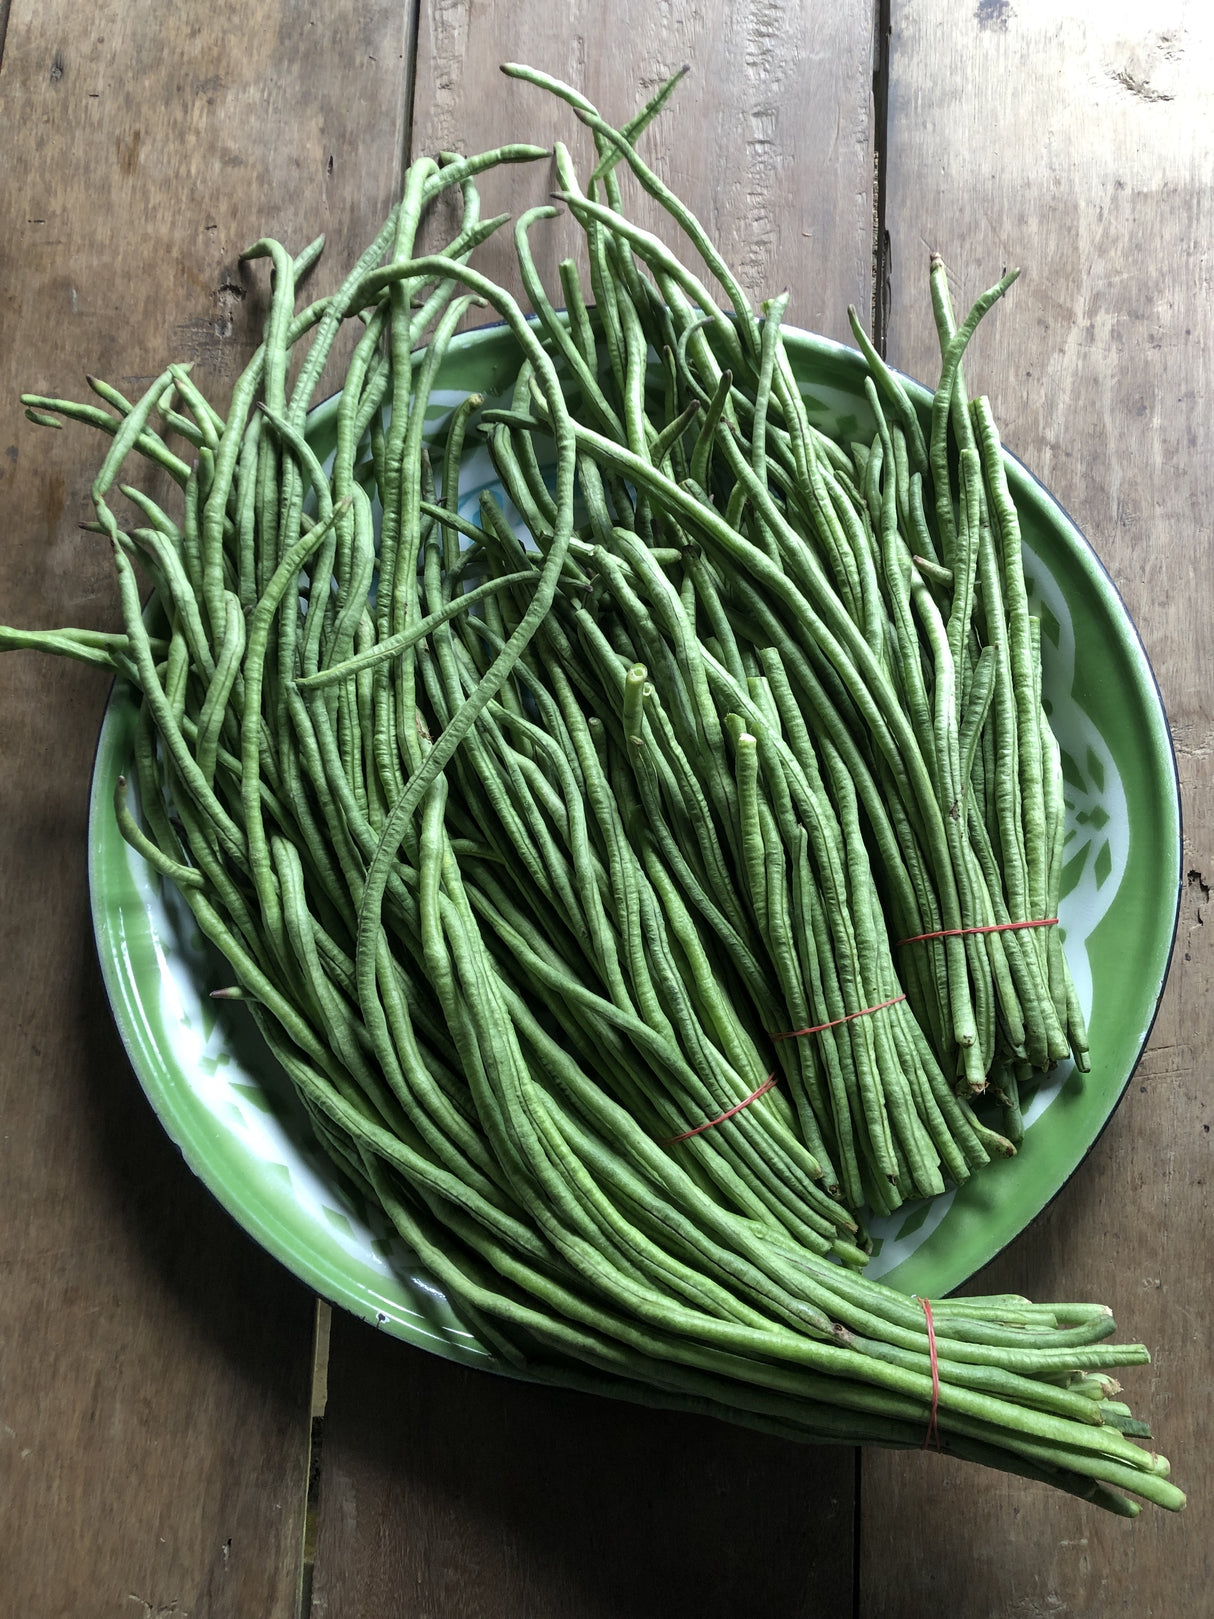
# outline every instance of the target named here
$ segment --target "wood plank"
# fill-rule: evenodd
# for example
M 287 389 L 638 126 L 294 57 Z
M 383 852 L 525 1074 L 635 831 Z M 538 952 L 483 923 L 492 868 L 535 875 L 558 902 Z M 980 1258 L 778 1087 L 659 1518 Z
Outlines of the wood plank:
M 662 1615 L 664 1619 L 731 1619 L 749 1613 L 804 1619 L 825 1612 L 851 1611 L 851 1454 L 802 1448 L 712 1421 L 511 1382 L 452 1365 L 376 1334 L 348 1316 L 334 1315 L 325 1422 L 313 1606 L 318 1615 L 413 1613 L 441 1619 L 620 1619 L 624 1615 Z
M 112 1027 L 91 943 L 85 871 L 87 788 L 106 683 L 93 672 L 21 652 L 0 659 L 0 1108 L 0 1173 L 5 1189 L 0 1271 L 0 1500 L 4 1504 L 4 1611 L 45 1614 L 247 1616 L 281 1619 L 295 1612 L 308 1435 L 312 1303 L 306 1291 L 253 1246 L 186 1171 L 142 1098 Z M 397 7 L 338 5 L 320 13 L 289 1 L 257 0 L 236 15 L 191 1 L 173 7 L 103 0 L 87 8 L 13 0 L 0 76 L 7 182 L 0 204 L 0 482 L 6 541 L 0 559 L 0 619 L 25 624 L 117 625 L 116 593 L 104 546 L 78 531 L 103 440 L 83 427 L 53 435 L 24 421 L 16 395 L 25 388 L 80 397 L 88 370 L 136 391 L 170 359 L 193 359 L 195 380 L 222 405 L 264 308 L 265 267 L 245 275 L 235 255 L 268 228 L 296 247 L 326 228 L 335 274 L 389 204 L 409 52 Z
M 852 1452 L 802 1452 L 735 1429 L 502 1383 L 444 1366 L 390 1342 L 367 1347 L 366 1329 L 335 1317 L 321 1470 L 314 1594 L 317 1613 L 375 1612 L 407 1599 L 435 1619 L 520 1616 L 797 1614 L 851 1609 Z M 831 8 L 761 3 L 629 7 L 627 16 L 586 5 L 429 3 L 421 7 L 412 151 L 476 150 L 519 138 L 586 149 L 576 120 L 533 88 L 501 78 L 498 63 L 521 59 L 576 84 L 610 117 L 622 122 L 683 61 L 693 65 L 673 104 L 646 136 L 646 156 L 703 219 L 755 299 L 791 288 L 790 321 L 838 336 L 847 333 L 846 304 L 871 305 L 872 239 L 871 13 L 856 0 Z M 485 179 L 484 213 L 513 212 L 546 201 L 554 180 L 549 164 Z M 559 221 L 533 236 L 545 284 L 557 290 L 556 264 L 572 239 Z M 476 259 L 488 273 L 516 288 L 509 239 L 497 238 Z M 671 240 L 671 231 L 643 197 L 636 215 Z
M 755 0 L 735 5 L 674 3 L 657 8 L 631 7 L 628 16 L 583 2 L 560 8 L 495 0 L 473 8 L 469 0 L 435 4 L 421 6 L 412 151 L 485 150 L 507 140 L 563 141 L 577 156 L 592 148 L 570 111 L 531 86 L 499 75 L 499 64 L 519 60 L 574 85 L 617 124 L 630 117 L 671 73 L 691 65 L 674 98 L 643 138 L 643 156 L 702 221 L 752 300 L 791 290 L 788 323 L 847 339 L 847 304 L 869 311 L 872 280 L 871 6 L 862 0 L 826 7 Z M 557 182 L 552 163 L 539 163 L 485 181 L 486 215 L 543 204 Z M 549 293 L 559 292 L 556 266 L 578 234 L 567 220 L 534 231 L 534 250 Z M 637 222 L 660 235 L 690 264 L 691 255 L 656 202 L 632 188 Z M 518 286 L 508 228 L 477 261 L 511 290 Z
M 1203 925 L 1214 854 L 1210 788 L 1214 690 L 1209 652 L 1208 394 L 1211 339 L 1209 240 L 1214 98 L 1206 70 L 1213 33 L 1206 12 L 1169 3 L 1153 8 L 1021 0 L 901 0 L 893 6 L 887 213 L 893 258 L 890 358 L 930 382 L 938 360 L 925 288 L 929 247 L 945 255 L 962 305 L 1015 262 L 1023 277 L 978 337 L 968 369 L 972 392 L 990 391 L 1006 440 L 1048 484 L 1092 539 L 1136 619 L 1161 684 L 1178 750 L 1189 878 L 1170 986 L 1145 1060 L 1103 1139 L 1046 1216 L 974 1284 L 1051 1298 L 1096 1297 L 1111 1303 L 1124 1336 L 1149 1343 L 1155 1366 L 1125 1377 L 1130 1402 L 1148 1416 L 1192 1504 L 1179 1521 L 1150 1509 L 1131 1526 L 1046 1491 L 926 1456 L 864 1458 L 861 1613 L 884 1619 L 911 1619 L 940 1605 L 997 1619 L 1033 1614 L 1155 1614 L 1204 1611 L 1211 1572 L 1211 1273 L 1203 1258 L 1208 1248 L 1210 1121 L 1201 1056 L 1211 1041 L 1212 963 Z M 891 1559 L 890 1534 L 912 1553 Z

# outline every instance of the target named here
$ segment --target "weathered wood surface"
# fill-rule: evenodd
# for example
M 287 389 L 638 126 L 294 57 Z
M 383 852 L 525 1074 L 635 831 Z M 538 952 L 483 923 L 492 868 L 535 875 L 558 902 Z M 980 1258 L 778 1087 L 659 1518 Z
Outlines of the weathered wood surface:
M 1072 510 L 1114 573 L 1158 670 L 1179 750 L 1190 875 L 1171 985 L 1138 1079 L 1092 1156 L 1043 1219 L 979 1280 L 985 1288 L 1102 1298 L 1157 1357 L 1130 1385 L 1193 1500 L 1180 1520 L 1153 1511 L 1127 1526 L 1048 1492 L 927 1456 L 864 1455 L 858 1504 L 851 1452 L 804 1452 L 737 1431 L 477 1377 L 335 1318 L 320 1473 L 312 1611 L 331 1617 L 409 1613 L 434 1619 L 832 1613 L 906 1619 L 941 1610 L 993 1619 L 1209 1612 L 1211 1467 L 1206 1056 L 1213 1014 L 1204 910 L 1210 880 L 1214 681 L 1208 656 L 1204 398 L 1210 339 L 1211 28 L 1194 6 L 1047 5 L 1044 0 L 893 0 L 884 210 L 891 251 L 890 357 L 914 375 L 934 374 L 924 281 L 929 246 L 952 264 L 959 303 L 1016 260 L 1025 275 L 974 347 L 971 382 L 991 388 L 1006 438 Z M 22 387 L 77 395 L 88 369 L 135 388 L 169 357 L 193 358 L 202 385 L 223 397 L 262 311 L 266 272 L 241 273 L 236 252 L 267 229 L 297 247 L 322 228 L 330 238 L 322 289 L 386 211 L 408 152 L 583 135 L 569 116 L 497 74 L 498 62 L 521 58 L 570 79 L 615 117 L 684 61 L 693 71 L 647 142 L 655 163 L 703 218 L 756 297 L 790 287 L 795 323 L 846 338 L 846 303 L 871 310 L 874 140 L 870 5 L 670 2 L 656 7 L 421 0 L 414 96 L 408 7 L 260 0 L 239 12 L 106 1 L 87 10 L 13 0 L 0 74 L 8 174 L 0 203 L 0 619 L 110 627 L 117 617 L 109 560 L 78 529 L 98 451 L 82 428 L 54 436 L 25 423 L 14 398 Z M 311 1302 L 193 1183 L 150 1115 L 113 1034 L 89 938 L 83 814 L 103 685 L 92 672 L 22 654 L 0 659 L 0 1222 L 0 1609 L 37 1614 L 290 1616 L 297 1608 L 310 1416 Z M 540 164 L 485 187 L 487 208 L 514 210 L 546 200 L 552 170 Z M 565 239 L 558 221 L 534 236 L 549 286 Z M 482 261 L 510 281 L 505 241 Z
M 92 945 L 85 872 L 87 783 L 107 683 L 97 672 L 22 652 L 0 659 L 0 1220 L 0 1610 L 7 1614 L 285 1619 L 296 1612 L 307 1454 L 312 1305 L 306 1291 L 257 1249 L 187 1173 L 140 1094 L 111 1022 Z M 324 228 L 339 264 L 389 204 L 408 54 L 400 12 L 389 6 L 320 10 L 261 0 L 230 16 L 193 0 L 171 7 L 104 0 L 86 8 L 13 0 L 0 75 L 5 180 L 0 199 L 0 619 L 33 626 L 69 623 L 109 629 L 118 621 L 112 566 L 102 542 L 78 531 L 104 440 L 83 426 L 52 434 L 22 419 L 20 390 L 88 397 L 83 375 L 92 371 L 137 394 L 170 358 L 193 360 L 200 385 L 222 399 L 258 332 L 267 273 L 239 269 L 238 252 L 270 228 L 297 246 Z
M 790 291 L 788 323 L 847 339 L 847 304 L 869 311 L 872 279 L 872 16 L 869 1 L 713 4 L 613 7 L 580 0 L 558 8 L 528 0 L 421 0 L 412 151 L 479 150 L 507 139 L 562 140 L 576 156 L 591 151 L 588 136 L 570 111 L 533 86 L 503 77 L 499 64 L 522 61 L 579 88 L 607 117 L 625 121 L 675 70 L 690 67 L 673 100 L 644 137 L 644 157 L 699 217 L 752 298 Z M 553 165 L 539 164 L 485 180 L 486 214 L 542 205 L 557 182 Z M 556 221 L 532 232 L 537 262 L 551 294 L 560 292 L 556 266 L 578 233 Z M 635 218 L 691 259 L 659 204 L 637 192 Z M 508 231 L 487 247 L 480 261 L 509 288 L 518 286 Z
M 750 1613 L 797 1619 L 850 1611 L 852 1585 L 853 1453 L 815 1452 L 715 1422 L 510 1382 L 460 1368 L 387 1340 L 349 1317 L 334 1317 L 313 1598 L 317 1615 L 425 1614 L 440 1619 L 592 1619 L 660 1615 L 665 1619 L 730 1619 Z
M 1211 743 L 1214 738 L 1214 679 L 1210 655 L 1209 360 L 1214 329 L 1209 252 L 1214 142 L 1210 15 L 1201 8 L 1016 0 L 894 0 L 890 76 L 887 218 L 893 262 L 889 357 L 912 374 L 933 378 L 939 361 L 925 288 L 929 248 L 945 256 L 961 306 L 1017 263 L 1023 275 L 980 333 L 967 368 L 973 392 L 990 390 L 1006 442 L 1034 468 L 1086 531 L 1123 595 L 1155 666 L 1176 740 L 1185 818 L 1187 883 L 1170 986 L 1139 1073 L 1096 1149 L 1046 1215 L 973 1285 L 985 1291 L 1021 1290 L 1044 1297 L 1095 1297 L 1112 1304 L 1122 1334 L 1152 1346 L 1154 1366 L 1125 1376 L 1129 1400 L 1148 1415 L 1192 1503 L 1180 1519 L 1149 1511 L 1128 1526 L 1026 1486 L 925 1457 L 865 1456 L 861 1526 L 861 1614 L 906 1619 L 941 1610 L 988 1616 L 1211 1613 L 1211 1339 L 1214 1287 L 1208 1256 L 1212 1104 L 1208 1087 L 1212 969 L 1204 922 L 1212 860 Z M 884 1522 L 907 1555 L 891 1556 L 876 1527 Z

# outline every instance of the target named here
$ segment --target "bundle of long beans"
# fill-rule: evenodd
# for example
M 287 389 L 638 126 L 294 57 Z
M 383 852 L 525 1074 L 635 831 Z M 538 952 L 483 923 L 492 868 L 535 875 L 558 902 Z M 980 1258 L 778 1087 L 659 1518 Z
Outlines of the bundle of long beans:
M 569 264 L 560 271 L 569 316 L 557 318 L 531 265 L 524 215 L 515 242 L 537 323 L 466 261 L 497 220 L 481 222 L 474 175 L 491 164 L 543 155 L 524 146 L 412 165 L 399 206 L 336 294 L 296 313 L 296 287 L 318 254 L 259 242 L 275 273 L 266 333 L 223 418 L 174 365 L 136 403 L 93 381 L 108 410 L 28 396 L 35 420 L 84 419 L 114 437 L 93 489 L 98 529 L 112 541 L 126 625 L 122 634 L 0 631 L 0 643 L 62 651 L 119 672 L 138 694 L 133 763 L 143 824 L 116 795 L 123 834 L 183 893 L 339 1167 L 385 1213 L 504 1362 L 530 1374 L 638 1399 L 671 1398 L 804 1440 L 938 1447 L 1136 1512 L 1122 1488 L 1176 1509 L 1184 1503 L 1109 1374 L 1149 1358 L 1141 1345 L 1111 1345 L 1108 1309 L 1000 1298 L 918 1302 L 865 1279 L 861 1208 L 933 1193 L 1011 1146 L 970 1105 L 993 1072 L 1013 1121 L 1016 1068 L 1083 1052 L 1081 1028 L 1055 930 L 1005 926 L 1048 919 L 1062 831 L 1055 751 L 1042 715 L 1012 507 L 988 410 L 965 401 L 958 360 L 976 314 L 954 333 L 941 273 L 933 278 L 945 365 L 928 437 L 900 385 L 870 350 L 875 440 L 838 447 L 808 425 L 780 337 L 780 300 L 759 321 L 698 226 L 641 161 L 634 143 L 672 86 L 619 132 L 568 88 L 512 68 L 557 91 L 595 131 L 599 164 L 585 191 L 558 147 L 564 199 L 587 231 L 593 313 Z M 471 299 L 487 301 L 514 332 L 521 364 L 505 410 L 472 396 L 453 412 L 433 464 L 424 423 L 439 368 Z M 622 160 L 669 209 L 734 303 L 727 316 L 672 255 L 625 219 L 615 169 Z M 343 321 L 364 320 L 337 406 L 337 453 L 326 471 L 305 436 L 313 392 Z M 458 513 L 459 472 L 470 433 L 482 431 L 527 540 L 488 494 L 473 525 Z M 123 530 L 108 501 L 132 450 L 151 458 L 182 486 L 180 518 L 122 484 L 143 522 Z M 423 211 L 452 186 L 463 195 L 462 223 L 444 254 L 413 257 Z M 158 611 L 144 619 L 133 560 L 151 577 Z M 167 446 L 155 417 L 193 447 L 189 463 Z

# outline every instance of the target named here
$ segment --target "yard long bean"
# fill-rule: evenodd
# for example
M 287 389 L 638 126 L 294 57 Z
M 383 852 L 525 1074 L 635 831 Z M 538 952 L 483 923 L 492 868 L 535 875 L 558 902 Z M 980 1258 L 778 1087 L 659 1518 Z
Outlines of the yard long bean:
M 1087 1045 L 1056 930 L 1014 931 L 1053 914 L 1063 835 L 1057 754 L 1043 715 L 1014 514 L 989 406 L 964 394 L 963 347 L 1006 278 L 958 325 L 934 276 L 943 376 L 929 423 L 863 336 L 875 433 L 868 445 L 836 445 L 809 423 L 783 344 L 783 297 L 755 309 L 701 227 L 636 150 L 675 79 L 619 130 L 570 87 L 517 65 L 506 70 L 565 100 L 595 136 L 595 166 L 584 182 L 558 147 L 561 196 L 586 233 L 592 296 L 562 263 L 563 316 L 543 289 L 528 238 L 556 210 L 532 209 L 515 224 L 515 252 L 537 323 L 467 259 L 501 220 L 481 220 L 475 177 L 489 166 L 543 155 L 528 146 L 414 163 L 398 206 L 336 292 L 296 313 L 295 287 L 318 255 L 259 240 L 276 278 L 265 332 L 223 418 L 183 367 L 171 364 L 137 402 L 92 381 L 107 410 L 27 395 L 34 421 L 82 420 L 112 436 L 92 494 L 119 573 L 122 633 L 0 631 L 0 644 L 72 655 L 122 675 L 138 705 L 134 776 L 143 822 L 117 791 L 120 831 L 191 906 L 345 1180 L 380 1208 L 506 1365 L 527 1374 L 647 1401 L 669 1398 L 803 1440 L 911 1446 L 936 1431 L 944 1451 L 1049 1482 L 1130 1515 L 1128 1491 L 1173 1509 L 1185 1502 L 1105 1374 L 1148 1358 L 1140 1345 L 1111 1345 L 1107 1310 L 1006 1298 L 935 1302 L 934 1313 L 864 1276 L 869 1216 L 944 1190 L 1015 1147 L 1019 1078 Z M 520 362 L 502 398 L 467 398 L 436 436 L 427 412 L 458 322 L 472 299 L 490 304 L 512 329 Z M 327 470 L 308 442 L 306 411 L 346 321 L 363 319 L 336 408 L 337 450 Z M 726 312 L 665 242 L 628 219 L 620 181 L 631 174 L 662 207 L 733 306 Z M 124 530 L 109 499 L 132 452 L 166 469 L 183 490 L 180 516 L 124 484 L 142 525 Z M 460 503 L 460 467 L 482 437 L 523 531 L 487 491 L 474 521 Z M 425 210 L 454 187 L 463 217 L 445 252 L 414 255 Z M 154 622 L 145 622 L 132 558 L 154 582 Z M 983 1113 L 988 1086 L 1004 1099 L 1006 1134 Z

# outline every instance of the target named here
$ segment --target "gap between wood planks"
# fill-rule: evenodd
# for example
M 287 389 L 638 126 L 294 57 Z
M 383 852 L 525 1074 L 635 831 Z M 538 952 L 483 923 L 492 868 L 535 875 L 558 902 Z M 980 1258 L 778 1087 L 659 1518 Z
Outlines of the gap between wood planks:
M 406 70 L 402 76 L 400 105 L 398 113 L 398 127 L 400 137 L 397 143 L 396 171 L 393 177 L 393 204 L 400 199 L 403 191 L 404 176 L 413 159 L 413 135 L 418 44 L 421 16 L 421 0 L 407 0 L 409 17 L 406 35 L 409 56 Z M 0 0 L 1 6 L 10 0 Z
M 871 326 L 872 340 L 879 354 L 885 357 L 890 309 L 890 240 L 886 222 L 888 104 L 891 22 L 891 0 L 873 0 L 873 140 L 874 162 L 873 189 L 873 236 Z
M 326 1301 L 318 1297 L 315 1302 L 311 1376 L 310 1431 L 307 1457 L 305 1494 L 301 1527 L 301 1552 L 299 1560 L 299 1581 L 296 1604 L 296 1619 L 307 1619 L 312 1610 L 312 1593 L 319 1515 L 324 1415 L 326 1409 L 332 1308 Z

